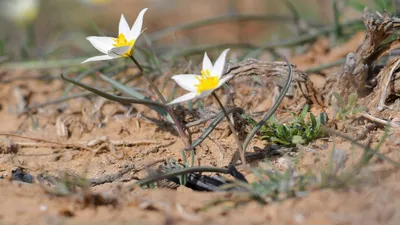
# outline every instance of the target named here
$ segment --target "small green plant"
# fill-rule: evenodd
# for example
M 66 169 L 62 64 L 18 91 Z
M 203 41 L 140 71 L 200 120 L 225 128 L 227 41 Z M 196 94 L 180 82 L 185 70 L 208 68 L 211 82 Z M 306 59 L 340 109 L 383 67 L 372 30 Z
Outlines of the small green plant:
M 260 129 L 259 133 L 263 139 L 267 140 L 268 142 L 290 147 L 292 146 L 296 146 L 296 144 L 306 144 L 313 140 L 323 136 L 322 126 L 326 121 L 326 114 L 322 113 L 316 118 L 312 113 L 308 113 L 309 106 L 307 104 L 299 115 L 292 114 L 296 116 L 290 124 L 285 124 L 278 121 L 272 116 L 265 125 Z M 251 118 L 249 116 L 245 116 L 251 125 L 255 126 L 255 121 Z M 310 121 L 307 121 L 306 118 L 307 114 L 309 114 Z
M 265 169 L 257 168 L 252 170 L 252 173 L 256 176 L 258 181 L 252 183 L 244 186 L 251 195 L 264 202 L 278 201 L 290 198 L 304 196 L 308 191 L 313 189 L 310 187 L 318 187 L 318 180 L 315 175 L 309 173 L 302 175 L 296 175 L 293 171 L 289 170 L 285 171 L 281 171 L 270 169 Z
M 353 93 L 349 95 L 347 99 L 344 99 L 339 93 L 335 92 L 333 94 L 337 101 L 334 105 L 335 113 L 335 119 L 340 120 L 345 120 L 365 110 L 364 107 L 358 105 L 357 102 L 358 97 L 357 93 Z

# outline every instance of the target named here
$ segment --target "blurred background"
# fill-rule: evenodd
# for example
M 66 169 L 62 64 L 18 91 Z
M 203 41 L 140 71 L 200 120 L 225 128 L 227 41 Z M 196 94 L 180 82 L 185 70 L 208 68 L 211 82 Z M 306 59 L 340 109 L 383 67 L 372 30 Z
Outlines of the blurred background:
M 278 1 L 272 0 L 138 0 L 0 0 L 0 56 L 10 61 L 15 61 L 45 59 L 65 59 L 98 55 L 96 51 L 84 37 L 98 35 L 117 36 L 119 19 L 122 12 L 125 16 L 129 24 L 133 24 L 140 10 L 147 7 L 149 9 L 145 15 L 143 28 L 147 28 L 144 37 L 140 39 L 138 45 L 144 48 L 150 48 L 159 53 L 170 57 L 173 52 L 189 50 L 196 46 L 211 45 L 207 50 L 212 49 L 212 45 L 232 44 L 240 49 L 254 50 L 269 43 L 274 43 L 300 35 L 315 32 L 323 27 L 334 25 L 334 21 L 343 22 L 361 18 L 362 10 L 365 6 L 378 10 L 385 9 L 395 12 L 397 2 L 390 0 L 284 0 Z M 202 52 L 195 49 L 191 53 Z

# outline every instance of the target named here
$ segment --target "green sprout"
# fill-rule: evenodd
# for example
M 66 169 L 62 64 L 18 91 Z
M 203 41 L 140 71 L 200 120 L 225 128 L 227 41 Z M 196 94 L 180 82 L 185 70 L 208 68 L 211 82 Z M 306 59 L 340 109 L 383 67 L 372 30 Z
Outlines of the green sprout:
M 306 144 L 320 137 L 324 136 L 324 133 L 322 129 L 322 125 L 326 122 L 326 114 L 321 112 L 317 118 L 312 113 L 308 113 L 309 106 L 307 104 L 299 115 L 292 114 L 296 116 L 290 124 L 285 124 L 278 121 L 272 116 L 265 125 L 260 129 L 259 133 L 261 137 L 271 143 L 278 144 L 289 147 L 295 146 L 298 144 Z M 253 127 L 256 124 L 254 120 L 248 116 L 245 116 L 245 120 L 246 118 Z M 309 115 L 310 121 L 306 121 L 307 114 Z
M 251 183 L 247 185 L 243 185 L 253 197 L 262 201 L 263 202 L 278 201 L 283 200 L 288 198 L 299 197 L 305 195 L 313 186 L 318 188 L 318 182 L 314 174 L 308 173 L 301 175 L 296 175 L 293 171 L 289 170 L 285 171 L 279 171 L 271 169 L 265 169 L 257 168 L 252 170 L 252 173 L 257 177 L 257 181 Z
M 347 99 L 345 99 L 339 94 L 335 92 L 333 94 L 337 101 L 334 105 L 335 113 L 335 119 L 338 120 L 345 120 L 361 112 L 365 111 L 364 107 L 358 105 L 357 102 L 358 97 L 357 93 L 353 93 L 349 95 Z

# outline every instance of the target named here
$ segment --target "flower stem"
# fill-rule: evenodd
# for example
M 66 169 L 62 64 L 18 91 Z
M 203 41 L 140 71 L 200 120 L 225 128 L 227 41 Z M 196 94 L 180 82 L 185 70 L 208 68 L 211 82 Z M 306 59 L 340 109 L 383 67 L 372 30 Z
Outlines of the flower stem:
M 167 103 L 165 99 L 155 84 L 151 80 L 149 77 L 144 74 L 144 72 L 143 68 L 131 54 L 129 57 L 135 64 L 141 72 L 142 75 L 144 76 L 158 96 L 159 98 L 165 106 L 165 108 L 167 112 L 171 117 L 178 133 L 184 143 L 185 147 L 185 149 L 190 150 L 191 148 L 190 139 L 183 129 L 184 126 L 182 124 L 178 119 L 172 109 Z
M 212 94 L 218 103 L 226 118 L 229 126 L 236 142 L 240 153 L 240 158 L 242 162 L 243 166 L 246 166 L 246 162 L 244 152 L 243 147 L 234 127 L 230 120 L 229 116 L 225 109 L 223 105 L 215 93 L 213 92 Z
M 143 68 L 131 54 L 130 57 L 130 58 L 135 64 L 149 83 L 150 85 L 156 93 L 160 99 L 162 103 L 166 104 L 167 103 L 165 99 L 159 90 L 156 86 L 151 80 L 148 76 L 144 75 L 144 72 Z

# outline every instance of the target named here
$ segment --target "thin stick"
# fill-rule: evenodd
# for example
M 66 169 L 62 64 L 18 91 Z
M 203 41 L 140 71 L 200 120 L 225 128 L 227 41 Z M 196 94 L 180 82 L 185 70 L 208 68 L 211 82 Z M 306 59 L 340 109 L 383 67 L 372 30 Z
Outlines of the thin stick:
M 8 133 L 0 133 L 1 136 L 9 136 L 26 139 L 40 142 L 44 142 L 60 146 L 68 148 L 68 147 L 72 147 L 82 149 L 89 151 L 92 151 L 92 149 L 73 143 L 62 143 L 54 141 L 47 140 L 38 138 L 29 137 L 16 134 Z
M 360 114 L 362 115 L 360 116 L 364 116 L 363 117 L 372 121 L 380 124 L 387 125 L 394 128 L 400 128 L 400 125 L 392 122 L 381 119 L 371 115 L 365 112 L 364 112 Z
M 127 173 L 131 171 L 134 171 L 134 175 L 135 174 L 140 171 L 154 165 L 155 164 L 167 160 L 165 159 L 159 159 L 146 165 L 142 166 L 138 168 L 133 164 L 131 164 L 127 166 L 115 174 L 111 174 L 103 176 L 99 178 L 92 178 L 88 180 L 89 183 L 91 187 L 107 183 L 111 183 L 120 178 Z
M 225 108 L 215 93 L 214 91 L 212 94 L 218 103 L 220 107 L 223 112 L 225 117 L 227 120 L 229 126 L 233 135 L 239 150 L 240 156 L 243 166 L 246 166 L 246 162 L 244 152 L 243 147 L 234 127 L 230 120 L 229 116 L 225 109 Z

